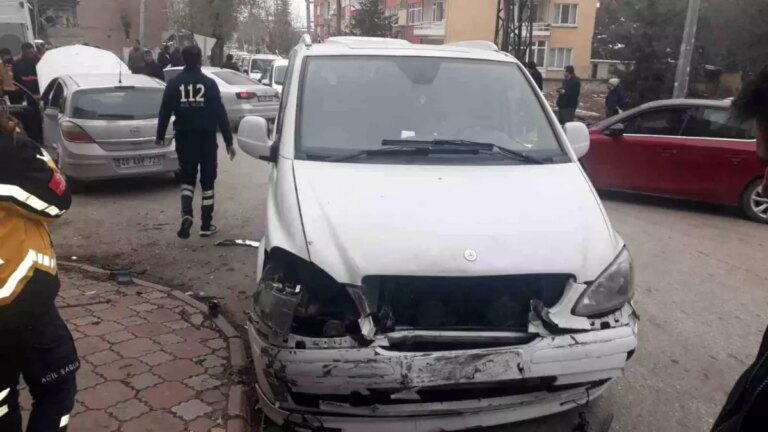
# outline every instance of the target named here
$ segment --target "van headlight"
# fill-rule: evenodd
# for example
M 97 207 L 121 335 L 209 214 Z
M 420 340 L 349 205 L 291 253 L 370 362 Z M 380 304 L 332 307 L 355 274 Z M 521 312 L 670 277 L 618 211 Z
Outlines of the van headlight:
M 633 265 L 631 256 L 627 249 L 623 248 L 619 254 L 595 281 L 590 284 L 582 294 L 572 310 L 572 315 L 587 317 L 605 314 L 617 310 L 632 299 L 634 295 Z

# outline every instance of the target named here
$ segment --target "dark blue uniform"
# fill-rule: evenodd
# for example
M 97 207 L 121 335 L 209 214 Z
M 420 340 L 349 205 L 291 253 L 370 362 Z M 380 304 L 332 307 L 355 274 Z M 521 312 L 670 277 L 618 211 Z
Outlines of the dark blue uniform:
M 211 227 L 214 204 L 214 187 L 217 165 L 217 130 L 221 131 L 227 148 L 233 146 L 233 138 L 226 111 L 223 105 L 219 89 L 214 80 L 204 75 L 200 69 L 195 67 L 185 67 L 181 73 L 167 82 L 159 115 L 157 135 L 158 140 L 164 139 L 171 115 L 175 115 L 174 123 L 176 147 L 180 166 L 183 186 L 181 191 L 182 217 L 193 217 L 192 203 L 199 167 L 202 192 L 202 230 Z

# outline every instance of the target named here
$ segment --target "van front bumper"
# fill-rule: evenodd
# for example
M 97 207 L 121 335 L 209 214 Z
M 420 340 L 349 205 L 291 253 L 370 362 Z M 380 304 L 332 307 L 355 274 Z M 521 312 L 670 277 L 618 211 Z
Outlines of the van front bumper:
M 540 337 L 524 345 L 484 349 L 431 352 L 401 352 L 376 344 L 366 348 L 324 349 L 296 349 L 278 348 L 267 343 L 251 322 L 247 326 L 257 377 L 257 386 L 262 409 L 272 420 L 281 424 L 287 421 L 295 426 L 318 420 L 323 426 L 332 430 L 373 432 L 398 430 L 407 431 L 461 430 L 469 428 L 494 426 L 552 414 L 579 406 L 603 392 L 611 380 L 621 376 L 627 361 L 637 346 L 637 319 L 628 304 L 622 311 L 622 325 L 609 329 Z M 349 403 L 349 396 L 372 394 L 385 391 L 391 399 L 382 403 Z M 542 386 L 533 385 L 520 392 L 504 392 L 504 386 L 513 386 L 518 382 L 540 382 Z M 440 401 L 444 389 L 455 390 L 450 397 Z M 471 389 L 473 397 L 461 398 L 462 389 Z M 477 396 L 478 389 L 489 388 L 487 396 Z M 424 400 L 422 390 L 432 395 L 430 400 Z

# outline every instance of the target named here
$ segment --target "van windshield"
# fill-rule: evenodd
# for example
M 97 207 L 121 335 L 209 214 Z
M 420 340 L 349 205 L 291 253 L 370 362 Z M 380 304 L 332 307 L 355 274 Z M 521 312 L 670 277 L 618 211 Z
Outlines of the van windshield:
M 299 118 L 299 135 L 296 142 L 296 157 L 317 158 L 333 158 L 356 151 L 374 150 L 382 147 L 383 140 L 461 140 L 488 143 L 525 153 L 540 159 L 561 158 L 564 154 L 534 90 L 527 80 L 521 67 L 513 63 L 475 60 L 421 57 L 347 56 L 343 57 L 309 57 L 304 71 Z

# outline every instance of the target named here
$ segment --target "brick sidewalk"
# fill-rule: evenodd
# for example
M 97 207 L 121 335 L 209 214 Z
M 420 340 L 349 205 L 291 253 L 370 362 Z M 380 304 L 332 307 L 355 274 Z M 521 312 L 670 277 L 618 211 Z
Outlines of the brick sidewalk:
M 133 285 L 121 286 L 107 280 L 107 274 L 90 273 L 77 269 L 60 268 L 62 287 L 57 304 L 75 339 L 82 366 L 77 374 L 78 392 L 70 426 L 72 432 L 221 432 L 245 429 L 243 419 L 232 419 L 227 429 L 230 383 L 237 379 L 229 360 L 229 339 L 205 313 L 185 296 L 162 287 Z M 22 390 L 22 403 L 26 420 L 31 403 L 27 392 Z

